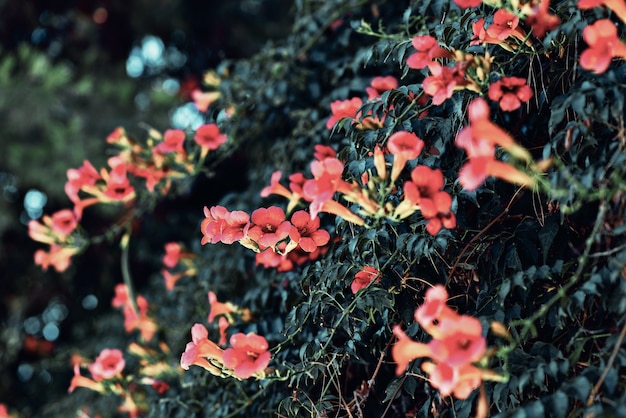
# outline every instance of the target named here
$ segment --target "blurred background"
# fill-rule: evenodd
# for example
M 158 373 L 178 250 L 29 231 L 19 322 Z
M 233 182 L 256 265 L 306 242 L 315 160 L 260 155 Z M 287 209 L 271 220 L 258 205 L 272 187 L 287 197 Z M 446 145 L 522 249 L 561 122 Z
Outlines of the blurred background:
M 172 127 L 187 127 L 201 116 L 189 101 L 190 91 L 199 86 L 203 72 L 218 65 L 222 60 L 250 57 L 268 41 L 286 36 L 291 26 L 291 0 L 239 0 L 235 1 L 193 0 L 0 0 L 0 401 L 24 417 L 42 415 L 50 403 L 63 402 L 72 375 L 67 355 L 74 346 L 84 345 L 94 329 L 93 318 L 106 316 L 109 311 L 113 285 L 120 281 L 116 249 L 107 245 L 95 246 L 73 261 L 76 265 L 67 272 L 43 271 L 33 263 L 33 254 L 40 246 L 27 237 L 27 222 L 70 205 L 63 191 L 67 169 L 80 166 L 86 158 L 97 167 L 104 165 L 107 157 L 105 138 L 117 125 L 139 133 L 143 123 L 162 130 Z M 86 212 L 84 222 L 96 225 L 106 222 L 106 214 Z

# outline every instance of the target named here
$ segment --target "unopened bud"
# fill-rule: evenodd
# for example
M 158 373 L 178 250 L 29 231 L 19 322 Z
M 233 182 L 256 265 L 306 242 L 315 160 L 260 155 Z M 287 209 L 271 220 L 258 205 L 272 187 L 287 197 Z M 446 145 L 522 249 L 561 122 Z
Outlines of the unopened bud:
M 511 335 L 508 330 L 506 326 L 502 323 L 498 321 L 492 321 L 490 325 L 490 328 L 493 333 L 497 336 L 508 339 L 511 339 Z
M 387 177 L 386 164 L 384 154 L 380 148 L 380 147 L 376 146 L 374 150 L 374 164 L 379 178 L 384 179 Z

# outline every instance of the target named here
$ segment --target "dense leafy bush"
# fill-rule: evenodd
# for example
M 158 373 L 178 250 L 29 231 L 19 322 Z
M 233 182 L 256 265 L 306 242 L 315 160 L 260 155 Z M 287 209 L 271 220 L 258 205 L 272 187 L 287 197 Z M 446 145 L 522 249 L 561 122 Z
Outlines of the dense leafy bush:
M 122 309 L 130 339 L 128 347 L 98 345 L 74 361 L 73 396 L 92 406 L 91 390 L 123 398 L 122 411 L 168 417 L 263 416 L 624 416 L 626 352 L 621 348 L 626 332 L 624 94 L 626 47 L 617 37 L 624 27 L 624 2 L 562 1 L 547 2 L 445 1 L 378 2 L 329 0 L 325 2 L 297 1 L 293 34 L 283 42 L 267 46 L 251 59 L 225 63 L 205 75 L 205 91 L 195 93 L 195 103 L 205 114 L 205 124 L 187 129 L 133 133 L 118 128 L 106 139 L 117 151 L 101 171 L 88 164 L 69 172 L 66 190 L 75 207 L 30 224 L 31 237 L 52 246 L 34 256 L 38 264 L 60 270 L 93 239 L 79 227 L 80 216 L 91 204 L 119 206 L 120 220 L 109 233 L 121 242 L 123 282 L 117 285 L 113 305 Z M 155 270 L 144 287 L 134 286 L 128 257 L 150 260 Z M 202 194 L 204 203 L 192 208 L 176 207 L 176 199 L 191 193 Z M 205 183 L 205 176 L 220 180 L 223 197 Z M 167 213 L 153 212 L 158 200 L 166 201 Z M 244 182 L 231 181 L 244 172 Z

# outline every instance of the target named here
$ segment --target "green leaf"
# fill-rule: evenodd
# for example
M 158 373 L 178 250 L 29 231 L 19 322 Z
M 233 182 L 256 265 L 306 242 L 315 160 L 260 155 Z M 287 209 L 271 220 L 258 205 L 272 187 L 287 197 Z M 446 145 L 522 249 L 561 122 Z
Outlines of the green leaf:
M 539 240 L 541 244 L 542 248 L 543 263 L 545 264 L 547 259 L 547 255 L 556 235 L 557 235 L 559 228 L 557 221 L 557 215 L 554 215 L 547 218 L 545 223 L 543 227 L 539 230 L 538 235 Z
M 566 394 L 560 390 L 558 390 L 550 397 L 550 401 L 549 405 L 551 410 L 552 416 L 556 418 L 562 418 L 566 417 L 569 410 L 569 400 Z
M 389 384 L 385 390 L 385 397 L 382 403 L 386 403 L 399 397 L 401 393 L 401 388 L 406 378 L 405 376 L 404 376 L 393 379 Z
M 591 390 L 592 386 L 588 379 L 583 376 L 578 376 L 571 381 L 563 385 L 561 389 L 567 394 L 572 397 L 580 401 L 585 402 Z

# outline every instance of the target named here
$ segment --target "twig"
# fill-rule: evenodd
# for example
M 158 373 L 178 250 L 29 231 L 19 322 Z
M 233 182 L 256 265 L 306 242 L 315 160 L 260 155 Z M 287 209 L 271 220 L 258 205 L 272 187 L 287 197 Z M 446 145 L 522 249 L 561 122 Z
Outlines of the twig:
M 590 255 L 591 249 L 596 240 L 596 236 L 599 232 L 604 220 L 604 216 L 607 210 L 607 203 L 601 200 L 599 207 L 597 216 L 592 230 L 586 241 L 586 245 L 583 254 L 579 257 L 577 270 L 563 287 L 559 288 L 558 292 L 533 315 L 529 318 L 517 320 L 510 323 L 511 328 L 520 325 L 524 325 L 519 336 L 523 339 L 528 331 L 532 328 L 534 336 L 536 333 L 534 326 L 534 322 L 547 313 L 551 306 L 565 296 L 568 290 L 576 284 L 582 275 Z
M 492 226 L 508 213 L 511 207 L 516 196 L 520 193 L 523 188 L 519 188 L 511 198 L 505 209 L 498 215 L 484 228 L 475 236 L 471 239 L 463 249 L 457 258 L 447 278 L 445 285 L 447 287 L 456 269 L 460 263 L 461 258 L 472 244 L 480 237 Z
M 587 402 L 587 406 L 591 406 L 593 403 L 595 397 L 599 391 L 601 386 L 606 378 L 614 362 L 621 347 L 623 341 L 626 336 L 626 320 L 625 322 L 614 348 L 602 374 L 597 382 L 592 389 L 589 395 Z

